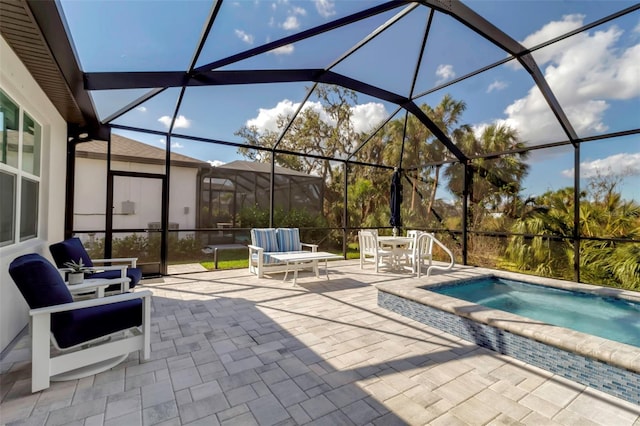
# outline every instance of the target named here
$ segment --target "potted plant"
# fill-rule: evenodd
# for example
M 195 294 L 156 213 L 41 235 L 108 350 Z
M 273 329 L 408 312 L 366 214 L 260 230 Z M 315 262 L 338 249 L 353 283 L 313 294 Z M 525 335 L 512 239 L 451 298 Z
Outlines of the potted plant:
M 92 270 L 84 265 L 81 257 L 77 262 L 73 260 L 64 263 L 64 267 L 65 266 L 70 269 L 68 277 L 68 281 L 69 285 L 81 284 L 84 280 L 85 273 L 92 273 Z

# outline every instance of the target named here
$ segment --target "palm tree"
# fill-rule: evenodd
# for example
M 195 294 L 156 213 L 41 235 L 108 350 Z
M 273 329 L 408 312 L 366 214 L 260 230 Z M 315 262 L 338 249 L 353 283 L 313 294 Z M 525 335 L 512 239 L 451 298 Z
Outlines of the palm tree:
M 636 290 L 640 290 L 640 245 L 632 243 L 624 243 L 598 238 L 610 238 L 636 240 L 640 238 L 640 205 L 633 201 L 624 200 L 614 184 L 590 185 L 589 191 L 581 192 L 579 232 L 583 238 L 580 243 L 580 273 L 582 281 L 600 285 L 608 285 Z M 515 233 L 536 236 L 528 237 L 519 235 L 512 237 L 506 250 L 502 266 L 521 271 L 530 271 L 539 275 L 571 279 L 574 260 L 574 240 L 570 238 L 573 234 L 574 222 L 574 188 L 564 188 L 556 191 L 550 191 L 535 199 L 535 208 L 524 213 L 513 225 L 511 231 Z M 604 193 L 596 191 L 606 186 L 608 190 Z M 595 180 L 601 179 L 612 180 L 607 177 L 599 177 Z M 552 242 L 555 236 L 558 241 Z
M 430 119 L 455 143 L 457 143 L 471 133 L 471 128 L 468 124 L 463 124 L 457 127 L 463 113 L 466 109 L 466 103 L 463 101 L 456 101 L 448 94 L 442 98 L 440 103 L 433 109 L 426 104 L 421 107 Z M 437 190 L 439 183 L 442 166 L 441 162 L 450 159 L 450 153 L 448 149 L 432 135 L 426 141 L 427 148 L 425 157 L 430 161 L 437 163 L 434 167 L 433 181 L 429 195 L 427 207 L 426 218 L 428 219 L 434 204 Z
M 476 158 L 471 161 L 473 173 L 473 180 L 470 189 L 470 200 L 472 212 L 471 228 L 477 228 L 481 223 L 489 207 L 499 207 L 506 211 L 506 206 L 516 202 L 521 189 L 521 183 L 528 172 L 528 165 L 524 163 L 529 152 L 515 152 L 511 154 L 503 154 L 495 158 Z M 458 140 L 461 150 L 470 157 L 485 156 L 489 154 L 517 150 L 526 146 L 519 138 L 516 130 L 501 124 L 493 124 L 484 128 L 479 137 L 470 132 L 466 132 Z M 449 190 L 461 198 L 464 186 L 464 168 L 459 165 L 445 169 L 445 176 L 449 177 L 448 184 Z
M 410 115 L 407 121 L 406 133 L 404 127 L 404 118 L 394 120 L 385 128 L 385 139 L 389 141 L 385 149 L 385 160 L 390 164 L 398 164 L 404 135 L 403 169 L 416 170 L 408 175 L 412 182 L 410 212 L 416 213 L 418 206 L 416 198 L 419 194 L 419 187 L 422 182 L 428 183 L 428 195 L 426 208 L 423 221 L 427 223 L 433 207 L 438 186 L 443 162 L 451 158 L 449 151 L 415 116 Z M 466 125 L 458 125 L 466 106 L 466 102 L 454 100 L 448 93 L 442 99 L 438 105 L 434 108 L 426 104 L 420 106 L 421 110 L 452 140 L 460 139 L 463 135 L 470 132 L 470 127 Z M 427 163 L 435 163 L 435 166 L 425 167 L 421 165 Z

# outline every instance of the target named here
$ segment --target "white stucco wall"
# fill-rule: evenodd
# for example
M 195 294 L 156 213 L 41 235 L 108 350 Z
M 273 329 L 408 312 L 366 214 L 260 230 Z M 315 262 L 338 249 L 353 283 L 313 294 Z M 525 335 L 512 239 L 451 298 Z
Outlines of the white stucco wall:
M 160 180 L 123 177 L 116 177 L 114 184 L 114 228 L 146 228 L 150 222 L 161 222 L 161 202 L 162 190 Z M 105 210 L 107 177 L 106 170 L 106 161 L 97 159 L 77 158 L 76 164 L 74 222 L 74 230 L 101 230 L 105 228 Z M 197 168 L 173 167 L 171 171 L 170 184 L 170 200 L 169 221 L 178 224 L 179 229 L 194 229 L 196 224 L 196 202 Z M 115 170 L 162 174 L 165 166 L 135 163 L 112 162 L 112 166 Z M 122 205 L 123 201 L 133 201 L 135 205 L 135 214 L 123 214 Z
M 36 252 L 50 258 L 48 248 L 49 244 L 63 239 L 64 235 L 65 184 L 67 128 L 66 123 L 4 39 L 0 35 L 0 87 L 15 101 L 20 105 L 38 122 L 42 125 L 42 161 L 39 206 L 39 221 L 38 238 L 0 248 L 0 350 L 4 350 L 28 323 L 28 311 L 26 303 L 8 274 L 8 267 L 12 260 L 21 255 Z

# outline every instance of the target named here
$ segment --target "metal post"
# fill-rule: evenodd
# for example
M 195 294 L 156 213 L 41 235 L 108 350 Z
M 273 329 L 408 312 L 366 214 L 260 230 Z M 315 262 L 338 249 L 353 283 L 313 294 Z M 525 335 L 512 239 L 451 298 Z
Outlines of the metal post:
M 463 264 L 466 265 L 468 264 L 468 214 L 469 216 L 468 207 L 468 201 L 470 190 L 470 186 L 472 183 L 472 170 L 471 165 L 467 162 L 463 163 L 464 169 L 464 182 L 462 203 L 462 233 L 463 245 L 462 250 Z
M 347 256 L 348 242 L 347 244 L 349 223 L 348 216 L 348 164 L 346 161 L 344 164 L 344 186 L 343 209 L 343 255 L 346 260 Z
M 573 232 L 574 254 L 574 277 L 576 282 L 580 282 L 580 246 L 581 242 L 580 233 L 580 158 L 580 144 L 576 144 L 574 148 L 574 223 Z

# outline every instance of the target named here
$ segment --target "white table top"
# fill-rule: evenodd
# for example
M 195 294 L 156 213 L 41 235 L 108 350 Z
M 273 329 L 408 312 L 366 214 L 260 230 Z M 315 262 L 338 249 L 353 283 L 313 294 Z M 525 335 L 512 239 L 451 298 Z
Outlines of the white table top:
M 382 243 L 386 245 L 393 245 L 397 246 L 402 245 L 406 245 L 414 241 L 414 237 L 396 236 L 378 236 L 378 243 Z
M 318 260 L 343 259 L 343 256 L 327 252 L 305 252 L 301 253 L 299 252 L 297 253 L 270 253 L 270 257 L 280 261 L 286 262 L 290 262 L 312 260 Z

